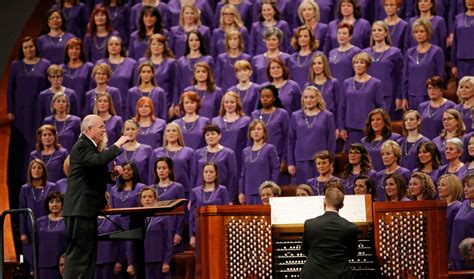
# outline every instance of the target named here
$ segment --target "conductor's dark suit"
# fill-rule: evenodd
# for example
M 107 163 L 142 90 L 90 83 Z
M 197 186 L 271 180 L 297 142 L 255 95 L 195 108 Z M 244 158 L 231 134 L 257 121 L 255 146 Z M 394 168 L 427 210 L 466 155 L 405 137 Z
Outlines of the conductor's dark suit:
M 70 244 L 66 252 L 66 262 L 64 278 L 68 279 L 72 278 L 76 279 L 81 278 L 88 279 L 93 278 L 93 274 L 95 266 L 97 247 L 97 218 L 99 210 L 103 209 L 106 203 L 105 195 L 106 187 L 106 183 L 111 180 L 111 175 L 107 167 L 108 163 L 121 153 L 120 149 L 117 146 L 113 145 L 107 150 L 100 152 L 91 140 L 83 134 L 72 148 L 70 155 L 70 174 L 68 178 L 68 186 L 64 198 L 63 215 L 65 218 L 67 235 L 70 239 Z
M 358 230 L 356 225 L 339 216 L 337 212 L 328 211 L 323 215 L 306 221 L 304 225 L 304 229 L 302 249 L 303 253 L 308 256 L 299 278 L 313 279 L 315 278 L 330 279 L 339 279 L 354 278 L 348 262 L 349 258 L 354 257 L 357 252 L 357 240 Z

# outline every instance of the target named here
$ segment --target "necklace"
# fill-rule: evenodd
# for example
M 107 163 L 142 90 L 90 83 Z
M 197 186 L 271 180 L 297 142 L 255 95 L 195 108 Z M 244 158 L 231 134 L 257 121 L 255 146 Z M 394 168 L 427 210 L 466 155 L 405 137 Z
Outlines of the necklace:
M 366 84 L 368 80 L 364 81 L 358 81 L 358 83 L 362 83 L 363 84 L 359 87 L 361 88 L 356 88 L 356 83 L 355 76 L 352 80 L 352 85 L 353 89 L 357 92 L 361 91 L 365 86 L 365 84 Z
M 301 57 L 302 57 L 300 54 L 297 54 L 296 57 L 296 63 L 298 67 L 302 67 L 306 66 L 310 56 L 312 55 L 309 54 L 305 56 L 303 56 L 304 57 L 305 57 L 301 63 Z
M 222 149 L 220 149 L 214 153 L 212 157 L 211 157 L 209 161 L 208 159 L 208 154 L 209 152 L 206 147 L 206 151 L 204 155 L 205 155 L 204 158 L 204 162 L 206 163 L 211 162 L 213 163 L 216 156 Z
M 112 75 L 119 70 L 121 66 L 123 63 L 124 62 L 116 64 L 111 63 L 109 59 L 107 59 L 107 63 L 110 67 L 112 71 L 112 72 L 111 76 Z
M 308 128 L 312 128 L 313 125 L 317 115 L 319 114 L 319 110 L 313 117 L 312 121 L 311 122 L 310 124 L 308 120 L 308 116 L 307 114 L 303 112 L 305 117 L 305 123 L 307 127 Z
M 72 14 L 73 10 L 73 8 L 64 8 L 62 9 L 64 17 L 66 20 L 67 21 L 69 20 Z
M 428 118 L 432 118 L 438 110 L 441 107 L 434 108 L 430 105 L 429 104 L 427 114 Z
M 264 147 L 265 147 L 266 143 L 264 143 L 264 145 L 258 150 L 256 155 L 255 158 L 252 158 L 252 155 L 254 151 L 251 148 L 250 150 L 249 159 L 250 163 L 254 163 L 258 158 L 260 154 Z
M 49 231 L 53 231 L 61 222 L 61 220 L 55 221 L 53 221 L 57 223 L 52 227 L 51 226 L 51 221 L 48 215 L 48 223 L 47 230 Z
M 115 19 L 117 16 L 118 11 L 118 7 L 112 7 L 110 6 L 107 8 L 108 10 L 111 21 L 115 20 Z
M 139 126 L 138 129 L 140 135 L 150 134 L 149 133 L 149 132 L 152 126 L 152 123 L 151 125 L 145 128 L 141 127 L 143 126 L 137 125 Z
M 99 218 L 102 219 L 100 224 L 98 226 L 98 231 L 100 231 L 100 230 L 105 224 L 107 220 L 106 218 Z
M 275 107 L 272 107 L 272 111 L 269 113 L 269 117 L 268 117 L 267 121 L 265 121 L 263 116 L 264 115 L 263 110 L 262 108 L 260 111 L 259 119 L 263 121 L 266 124 L 267 128 L 269 123 L 270 123 L 272 116 L 276 109 Z
M 320 85 L 315 82 L 313 82 L 314 86 L 320 90 L 321 94 L 323 94 L 325 88 L 327 83 L 328 79 L 327 79 Z
M 342 51 L 336 50 L 335 53 L 335 55 L 331 57 L 331 61 L 335 64 L 337 64 L 344 55 L 346 54 L 347 50 L 346 51 Z
M 416 49 L 415 60 L 416 64 L 420 64 L 422 61 L 423 63 L 423 61 L 426 56 L 426 51 L 422 56 L 420 54 Z M 421 59 L 419 58 L 421 57 Z
M 160 184 L 156 184 L 157 193 L 160 198 L 162 194 L 166 193 L 168 189 L 170 184 L 165 187 L 162 187 L 158 185 Z
M 470 27 L 474 22 L 474 18 L 471 16 L 465 15 L 464 18 L 464 26 L 466 27 Z
M 108 36 L 102 37 L 100 37 L 102 41 L 103 42 L 99 44 L 97 39 L 100 38 L 96 35 L 94 36 L 93 37 L 93 42 L 96 49 L 100 50 L 104 49 L 107 39 Z
M 35 194 L 34 187 L 31 187 L 31 190 L 32 196 L 34 200 L 34 201 L 39 202 L 43 200 L 44 193 L 45 191 L 45 187 L 42 188 L 40 193 L 37 197 Z
M 172 154 L 171 156 L 170 153 L 170 150 L 169 152 L 166 146 L 165 148 L 166 156 L 170 158 L 172 160 L 174 160 L 174 158 L 176 155 L 181 149 L 181 148 L 176 151 L 174 151 L 174 152 L 172 150 L 171 152 L 173 152 Z
M 126 162 L 134 162 L 134 160 L 136 153 L 138 149 L 138 146 L 133 152 L 132 150 L 132 154 L 129 160 L 127 153 L 131 151 L 124 150 L 124 157 Z
M 228 131 L 232 130 L 232 129 L 238 121 L 238 117 L 234 122 L 230 122 L 233 123 L 229 126 L 228 127 L 228 122 L 223 116 L 224 127 L 226 131 Z
M 207 90 L 199 90 L 195 87 L 197 86 L 193 86 L 193 91 L 196 92 L 197 92 L 201 99 L 201 104 L 204 103 L 205 98 L 206 100 L 207 93 L 206 95 Z
M 28 69 L 27 65 L 23 60 L 24 72 L 27 75 L 31 75 L 34 71 L 36 67 L 40 60 L 39 58 L 34 64 L 32 64 L 33 65 L 30 71 L 28 71 Z M 28 64 L 30 65 L 32 65 L 30 64 Z
M 369 145 L 372 151 L 375 151 L 379 149 L 380 145 L 384 142 L 383 140 L 377 141 L 373 140 L 373 141 L 369 143 Z M 376 143 L 375 145 L 373 144 Z
M 58 137 L 59 136 L 61 136 L 65 130 L 65 129 L 67 125 L 66 126 L 69 117 L 66 117 L 65 122 L 64 120 L 63 125 L 61 129 L 58 128 L 59 125 L 58 124 L 63 122 L 61 121 L 57 121 L 55 117 L 53 117 L 53 121 L 55 129 L 56 129 Z
M 57 152 L 54 152 L 50 155 L 43 155 L 42 151 L 41 153 L 41 159 L 45 164 L 48 168 L 48 166 L 54 157 L 54 154 Z M 49 159 L 48 159 L 46 163 L 46 159 L 44 158 L 49 157 Z
M 383 58 L 386 51 L 387 50 L 382 51 L 380 55 L 378 56 L 380 57 L 376 57 L 376 53 L 374 49 L 372 47 L 371 49 L 372 59 L 376 62 L 378 62 Z
M 190 122 L 185 122 L 184 117 L 182 120 L 182 128 L 184 132 L 185 133 L 192 132 L 199 118 L 199 116 L 197 116 L 197 117 L 194 121 Z M 192 123 L 190 128 L 187 128 L 186 124 L 188 123 Z
M 212 200 L 212 196 L 213 197 L 215 192 L 215 188 L 211 191 L 204 191 L 204 189 L 202 189 L 202 198 L 204 202 L 209 202 L 207 201 Z M 206 193 L 210 193 L 208 197 L 206 197 Z
M 123 202 L 127 200 L 133 191 L 134 190 L 129 190 L 127 194 L 126 194 L 124 198 L 123 195 L 124 190 L 123 189 L 120 193 L 120 200 Z
M 62 42 L 63 38 L 63 34 L 62 34 L 58 37 L 60 38 L 56 37 L 53 37 L 49 35 L 47 35 L 48 38 L 52 45 L 57 46 Z M 58 40 L 56 43 L 55 40 L 57 38 L 58 38 Z
M 393 38 L 393 34 L 394 34 L 397 28 L 398 24 L 397 22 L 396 24 L 392 25 L 388 25 L 387 23 L 391 37 L 392 38 Z
M 252 83 L 250 83 L 249 87 L 245 90 L 241 90 L 237 84 L 236 88 L 237 88 L 239 92 L 239 96 L 242 101 L 242 104 L 245 104 L 246 102 L 246 100 L 249 94 L 248 94 Z M 242 99 L 242 95 L 244 96 Z
M 77 68 L 72 68 L 68 66 L 66 66 L 66 75 L 71 79 L 75 79 L 79 70 L 82 65 Z
M 470 117 L 471 113 L 471 108 L 469 108 L 465 109 L 464 106 L 461 106 L 461 108 L 460 112 L 462 116 L 462 118 Z
M 405 138 L 407 139 L 403 141 L 402 146 L 403 153 L 405 156 L 409 156 L 411 155 L 414 148 L 418 140 L 414 141 L 416 142 L 410 143 L 408 142 L 408 138 Z M 411 144 L 410 148 L 408 150 L 408 146 Z
M 198 58 L 194 58 L 196 59 L 186 57 L 187 62 L 188 60 L 187 67 L 190 72 L 193 72 L 194 70 L 194 66 L 198 61 L 200 57 Z M 197 61 L 193 63 L 193 60 L 195 60 Z

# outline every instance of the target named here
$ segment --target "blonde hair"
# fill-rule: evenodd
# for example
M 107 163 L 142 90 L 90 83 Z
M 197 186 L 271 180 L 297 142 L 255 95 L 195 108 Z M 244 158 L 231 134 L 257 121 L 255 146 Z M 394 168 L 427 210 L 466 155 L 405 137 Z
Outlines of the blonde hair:
M 110 114 L 115 116 L 117 114 L 115 108 L 115 104 L 114 106 L 113 100 L 110 94 L 106 93 L 97 93 L 96 96 L 94 105 L 93 110 L 93 114 L 99 115 L 98 106 L 98 99 L 104 97 L 106 97 L 109 103 L 109 112 Z
M 386 33 L 386 36 L 384 40 L 387 45 L 391 46 L 392 44 L 391 36 L 390 33 L 388 25 L 383 21 L 381 20 L 377 20 L 379 21 L 375 21 L 372 25 L 372 28 L 374 28 L 374 26 L 379 26 L 383 28 Z M 370 45 L 371 47 L 375 45 L 375 42 L 372 35 L 370 37 Z
M 465 76 L 459 81 L 458 90 L 457 88 L 457 93 L 458 99 L 461 104 L 464 104 L 464 100 L 461 98 L 460 93 L 461 86 L 463 86 L 467 84 L 470 84 L 471 86 L 471 90 L 474 90 L 474 76 Z
M 438 180 L 438 189 L 442 181 L 445 181 L 449 189 L 450 197 L 451 197 L 451 201 L 446 202 L 459 201 L 463 198 L 463 187 L 461 182 L 457 176 L 453 174 L 443 174 Z
M 304 23 L 304 20 L 302 14 L 304 7 L 302 6 L 307 5 L 308 5 L 312 7 L 315 13 L 315 21 L 320 21 L 320 10 L 319 6 L 315 1 L 309 0 L 303 0 L 298 7 L 297 12 L 299 18 L 302 23 Z
M 382 145 L 380 150 L 381 154 L 386 150 L 388 150 L 392 151 L 395 156 L 397 157 L 397 163 L 398 165 L 402 155 L 401 150 L 401 149 L 398 143 L 392 140 L 386 140 Z
M 355 62 L 360 61 L 365 62 L 366 66 L 366 70 L 367 72 L 370 66 L 371 66 L 372 60 L 369 54 L 365 52 L 360 52 L 353 57 L 352 61 L 352 65 L 356 64 L 355 63 Z
M 330 70 L 329 63 L 327 56 L 324 53 L 320 52 L 322 53 L 317 53 L 313 55 L 311 64 L 309 72 L 309 80 L 310 82 L 314 81 L 314 80 L 316 76 L 313 69 L 315 59 L 320 57 L 323 62 L 323 72 L 324 76 L 328 79 L 332 79 L 332 75 Z
M 317 87 L 313 86 L 307 86 L 303 91 L 303 93 L 301 99 L 301 107 L 304 111 L 305 108 L 303 100 L 304 98 L 304 92 L 307 91 L 311 91 L 315 93 L 316 95 L 316 103 L 317 101 L 316 107 L 321 110 L 326 110 L 326 105 L 320 91 Z
M 173 126 L 177 129 L 178 133 L 178 145 L 182 147 L 186 146 L 185 145 L 183 135 L 180 127 L 177 123 L 171 122 L 167 124 L 163 133 L 163 147 L 167 148 L 166 147 L 168 144 L 169 143 L 166 137 L 166 129 L 171 126 Z
M 242 52 L 243 52 L 245 47 L 244 44 L 244 40 L 241 33 L 237 30 L 233 29 L 231 30 L 226 32 L 225 35 L 225 46 L 226 50 L 229 50 L 230 48 L 229 40 L 233 37 L 235 36 L 239 38 L 239 43 L 238 50 Z
M 102 71 L 110 78 L 112 71 L 110 67 L 107 63 L 98 63 L 93 67 L 92 74 L 92 75 L 94 78 L 98 71 Z
M 429 41 L 431 39 L 432 35 L 432 24 L 430 20 L 428 20 L 421 18 L 417 18 L 419 19 L 416 19 L 412 26 L 412 34 L 414 34 L 416 27 L 422 26 L 425 30 L 427 34 L 427 41 Z
M 57 74 L 61 76 L 63 76 L 64 72 L 63 68 L 59 65 L 53 64 L 48 67 L 47 72 L 48 76 L 49 76 Z
M 179 19 L 179 25 L 182 27 L 184 27 L 184 12 L 186 8 L 188 8 L 192 9 L 195 14 L 195 19 L 194 23 L 198 26 L 202 25 L 201 24 L 200 15 L 200 11 L 196 6 L 195 4 L 191 4 L 190 3 L 182 5 L 180 12 Z
M 233 23 L 237 29 L 241 28 L 244 25 L 242 19 L 241 19 L 239 10 L 233 5 L 231 4 L 225 4 L 222 8 L 220 12 L 219 27 L 223 29 L 224 29 L 224 16 L 223 16 L 225 8 L 226 9 L 230 9 L 234 16 L 234 21 Z
M 243 111 L 242 105 L 241 103 L 240 96 L 238 93 L 231 91 L 227 91 L 222 98 L 221 105 L 220 109 L 219 116 L 224 116 L 226 113 L 224 106 L 224 102 L 226 97 L 231 97 L 235 98 L 236 102 L 236 113 L 241 116 L 246 114 Z
M 239 60 L 234 63 L 234 70 L 236 73 L 240 70 L 244 70 L 246 69 L 252 71 L 252 67 L 249 61 L 245 60 Z

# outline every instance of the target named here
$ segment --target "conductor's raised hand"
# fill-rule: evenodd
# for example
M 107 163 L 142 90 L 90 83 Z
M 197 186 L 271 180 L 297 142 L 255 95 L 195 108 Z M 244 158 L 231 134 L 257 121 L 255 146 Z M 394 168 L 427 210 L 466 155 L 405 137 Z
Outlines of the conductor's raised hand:
M 118 147 L 122 147 L 121 146 L 129 141 L 130 141 L 131 137 L 131 136 L 122 135 L 114 144 L 115 145 Z

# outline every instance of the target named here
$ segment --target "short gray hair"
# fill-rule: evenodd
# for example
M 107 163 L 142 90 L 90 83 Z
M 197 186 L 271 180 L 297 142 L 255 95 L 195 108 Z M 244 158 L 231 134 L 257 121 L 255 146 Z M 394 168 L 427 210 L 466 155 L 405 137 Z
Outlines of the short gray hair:
M 271 188 L 272 192 L 274 196 L 280 196 L 281 194 L 281 189 L 275 182 L 268 180 L 266 181 L 264 181 L 259 187 L 259 195 L 260 195 L 263 189 L 267 188 Z
M 98 116 L 91 114 L 86 116 L 85 116 L 82 122 L 81 121 L 80 130 L 83 135 L 87 130 L 88 128 L 93 126 L 92 124 L 93 118 L 98 117 Z
M 265 29 L 264 34 L 264 38 L 265 40 L 269 38 L 271 36 L 276 36 L 279 40 L 280 43 L 282 43 L 283 39 L 283 32 L 277 27 L 269 27 Z

